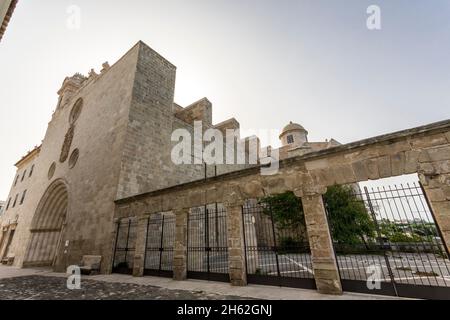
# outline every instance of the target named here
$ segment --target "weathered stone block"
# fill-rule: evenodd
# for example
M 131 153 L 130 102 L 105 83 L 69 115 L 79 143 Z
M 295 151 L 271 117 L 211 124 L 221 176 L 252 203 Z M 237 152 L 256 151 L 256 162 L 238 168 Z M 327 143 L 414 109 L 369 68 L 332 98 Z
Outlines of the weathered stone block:
M 409 142 L 405 140 L 403 141 L 393 142 L 391 143 L 382 145 L 377 148 L 378 150 L 378 154 L 381 156 L 386 156 L 386 155 L 390 156 L 405 152 L 411 150 L 411 146 Z
M 448 142 L 444 134 L 441 133 L 439 134 L 424 136 L 412 139 L 410 143 L 413 149 L 422 149 L 435 146 L 444 145 Z
M 330 268 L 326 269 L 319 269 L 314 266 L 314 273 L 315 277 L 320 279 L 323 280 L 327 279 L 328 280 L 334 280 L 339 279 L 339 275 L 337 271 L 336 266 L 330 266 Z
M 244 201 L 245 201 L 245 197 L 242 193 L 240 188 L 239 185 L 231 184 L 233 185 L 226 185 L 224 188 L 223 204 L 228 207 L 235 205 L 243 205 Z
M 370 159 L 365 161 L 369 176 L 369 179 L 374 180 L 379 179 L 380 177 L 380 175 L 378 167 L 378 163 L 376 159 Z
M 432 206 L 434 210 L 435 215 L 441 217 L 450 221 L 450 214 L 449 216 L 450 210 L 450 201 L 432 201 Z M 427 194 L 428 194 L 429 190 L 426 190 Z
M 433 189 L 426 189 L 426 194 L 429 200 L 433 202 L 447 201 L 446 196 L 443 189 L 439 188 L 435 188 Z
M 445 180 L 444 175 L 427 175 L 423 172 L 419 172 L 418 176 L 422 185 L 428 188 L 439 188 L 446 183 L 441 180 Z
M 318 182 L 318 184 L 325 186 L 331 186 L 336 184 L 337 182 L 336 177 L 334 174 L 333 170 L 329 169 L 324 169 L 326 170 L 319 170 L 319 175 L 320 179 Z
M 285 188 L 288 190 L 293 190 L 297 188 L 301 187 L 302 184 L 300 178 L 298 174 L 293 173 L 286 176 L 284 179 Z M 263 191 L 263 189 L 260 189 L 260 192 L 258 197 L 260 197 L 264 196 Z
M 357 181 L 356 177 L 351 165 L 343 165 L 336 167 L 333 171 L 334 175 L 336 178 L 336 183 L 339 184 L 344 184 L 353 183 Z
M 355 174 L 356 180 L 359 181 L 365 181 L 369 179 L 369 174 L 368 170 L 366 166 L 366 163 L 362 161 L 359 161 L 352 164 L 353 171 Z
M 230 260 L 229 263 L 229 268 L 233 269 L 237 269 L 241 270 L 243 267 L 243 262 L 240 258 L 240 260 Z
M 262 184 L 261 185 L 260 181 L 255 181 L 255 180 L 244 184 L 241 189 L 243 193 L 246 198 L 256 198 L 263 197 L 264 195 Z
M 391 156 L 390 159 L 391 159 L 391 163 L 392 175 L 394 176 L 398 176 L 403 174 L 404 172 L 406 158 L 405 153 L 401 152 Z
M 450 200 L 450 185 L 446 186 L 444 186 L 442 187 L 442 191 L 444 194 L 446 198 L 446 200 Z
M 446 146 L 442 147 L 432 148 L 427 150 L 429 157 L 430 161 L 435 162 L 435 161 L 439 161 L 450 160 L 450 146 Z
M 441 174 L 443 174 L 450 173 L 450 160 L 444 160 L 446 161 L 442 161 L 434 162 L 433 165 L 436 170 L 436 173 Z
M 428 150 L 427 150 L 423 149 L 425 150 L 420 150 L 420 154 L 418 160 L 419 163 L 430 162 L 432 161 L 428 153 Z
M 361 148 L 359 150 L 345 154 L 344 157 L 348 162 L 349 163 L 351 163 L 365 160 L 375 158 L 379 156 L 379 152 L 378 148 Z
M 411 150 L 413 151 L 409 151 L 405 152 L 405 158 L 406 156 L 405 163 L 404 172 L 405 174 L 409 174 L 416 173 L 418 169 L 419 156 L 421 152 L 416 150 Z
M 438 180 L 442 185 L 446 186 L 450 186 L 450 174 L 440 174 L 438 178 Z
M 206 203 L 205 192 L 199 191 L 193 191 L 192 193 L 191 191 L 186 199 L 188 199 L 187 202 L 189 205 L 189 207 L 196 207 L 204 205 Z
M 262 184 L 267 195 L 268 194 L 280 194 L 290 190 L 286 187 L 284 180 L 282 177 L 275 176 L 271 177 L 270 177 L 264 182 Z
M 337 279 L 335 280 L 324 279 L 316 278 L 316 284 L 318 292 L 322 294 L 337 295 L 342 295 L 342 289 L 340 280 Z
M 428 163 L 421 163 L 420 162 L 418 171 L 421 173 L 422 173 L 427 176 L 433 175 L 437 172 L 436 171 L 434 167 L 431 163 L 427 162 Z
M 446 138 L 449 143 L 450 143 L 450 132 L 446 132 L 445 135 Z
M 229 272 L 231 285 L 236 286 L 243 286 L 247 285 L 246 277 L 246 273 L 241 269 L 230 269 Z
M 384 178 L 392 176 L 392 174 L 390 158 L 389 156 L 385 156 L 377 159 L 378 165 L 378 169 L 380 174 L 380 178 Z
M 322 169 L 326 169 L 330 167 L 330 163 L 329 163 L 328 159 L 317 159 L 319 160 L 307 161 L 305 164 L 307 170 L 310 171 Z
M 439 216 L 441 215 L 436 214 L 436 219 L 441 231 L 444 232 L 450 232 L 450 219 L 444 216 Z M 446 240 L 447 245 L 450 244 L 450 238 L 447 238 L 447 242 Z M 434 204 L 433 207 L 434 209 Z

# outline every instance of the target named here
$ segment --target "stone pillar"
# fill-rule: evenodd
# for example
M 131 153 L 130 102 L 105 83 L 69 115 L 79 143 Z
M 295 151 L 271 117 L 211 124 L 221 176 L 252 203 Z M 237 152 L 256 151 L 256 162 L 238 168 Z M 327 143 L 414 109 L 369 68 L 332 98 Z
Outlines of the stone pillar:
M 145 261 L 145 257 L 146 243 L 147 235 L 148 219 L 150 218 L 144 217 L 139 217 L 138 220 L 135 249 L 134 261 L 133 266 L 133 277 L 141 277 L 144 275 Z
M 437 225 L 442 235 L 442 241 L 448 252 L 450 252 L 450 174 L 442 174 L 434 176 L 426 176 L 421 173 L 420 178 L 425 194 L 430 206 Z
M 175 234 L 174 256 L 173 265 L 173 278 L 180 281 L 185 280 L 187 276 L 187 228 L 189 209 L 180 209 L 173 211 L 176 217 Z
M 428 201 L 430 205 L 437 224 L 442 234 L 442 240 L 448 251 L 450 247 L 450 133 L 446 132 L 446 137 L 448 144 L 421 150 L 418 160 L 419 177 Z
M 323 294 L 333 294 L 338 295 L 342 294 L 342 289 L 331 237 L 322 196 L 321 194 L 309 194 L 302 196 L 302 201 L 312 257 L 312 261 L 317 290 Z
M 230 281 L 233 286 L 243 286 L 247 285 L 247 279 L 246 275 L 244 238 L 242 214 L 242 208 L 243 202 L 241 203 L 226 204 L 227 220 L 228 253 L 229 259 L 229 269 Z

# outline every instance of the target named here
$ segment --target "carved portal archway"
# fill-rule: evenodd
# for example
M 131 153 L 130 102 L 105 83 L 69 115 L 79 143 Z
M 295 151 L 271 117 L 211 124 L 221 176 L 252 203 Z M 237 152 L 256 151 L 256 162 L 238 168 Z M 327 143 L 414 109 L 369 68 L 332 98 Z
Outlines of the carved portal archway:
M 24 266 L 53 266 L 57 256 L 58 249 L 60 245 L 63 228 L 67 217 L 68 199 L 68 193 L 66 184 L 60 180 L 53 182 L 44 194 L 35 213 L 31 226 L 31 237 L 24 262 Z

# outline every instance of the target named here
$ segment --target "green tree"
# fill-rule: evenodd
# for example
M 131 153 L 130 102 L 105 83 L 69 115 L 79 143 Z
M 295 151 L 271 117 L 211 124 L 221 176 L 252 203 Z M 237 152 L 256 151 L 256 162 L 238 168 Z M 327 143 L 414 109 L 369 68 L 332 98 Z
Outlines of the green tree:
M 275 224 L 280 242 L 292 243 L 285 246 L 293 246 L 294 243 L 303 243 L 306 239 L 306 234 L 305 219 L 301 199 L 297 197 L 291 192 L 286 192 L 286 193 L 270 196 L 261 199 L 259 204 L 263 204 L 265 214 L 272 217 Z M 296 231 L 286 237 L 284 231 L 288 230 Z
M 375 225 L 363 202 L 355 195 L 351 187 L 336 185 L 329 188 L 324 196 L 324 200 L 326 204 L 329 216 L 330 227 L 334 241 L 341 244 L 358 244 L 363 243 L 368 249 L 368 242 L 375 237 Z
M 394 222 L 387 219 L 384 219 L 379 222 L 380 231 L 383 236 L 389 239 L 389 241 L 393 243 L 410 242 L 412 243 L 417 242 L 422 242 L 426 240 L 421 233 L 426 231 L 431 232 L 433 231 L 427 229 L 423 229 L 423 226 L 418 224 L 403 224 L 398 222 Z

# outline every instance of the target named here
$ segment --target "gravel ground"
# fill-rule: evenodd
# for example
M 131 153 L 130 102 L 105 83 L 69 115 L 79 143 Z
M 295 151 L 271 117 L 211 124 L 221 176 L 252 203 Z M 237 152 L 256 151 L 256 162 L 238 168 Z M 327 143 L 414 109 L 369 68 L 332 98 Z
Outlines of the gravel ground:
M 242 297 L 211 294 L 204 292 L 177 290 L 170 290 L 152 286 L 148 286 L 120 283 L 113 283 L 82 279 L 80 290 L 68 290 L 66 284 L 66 278 L 59 277 L 39 276 L 26 276 L 22 277 L 9 278 L 0 280 L 0 300 L 105 300 L 242 300 Z

